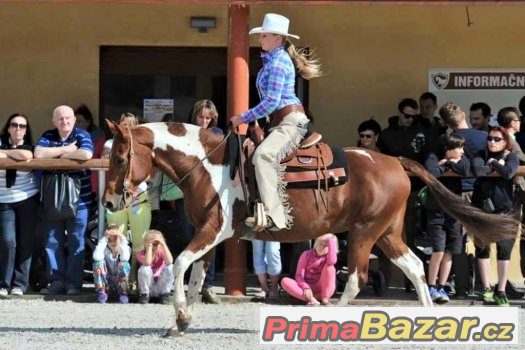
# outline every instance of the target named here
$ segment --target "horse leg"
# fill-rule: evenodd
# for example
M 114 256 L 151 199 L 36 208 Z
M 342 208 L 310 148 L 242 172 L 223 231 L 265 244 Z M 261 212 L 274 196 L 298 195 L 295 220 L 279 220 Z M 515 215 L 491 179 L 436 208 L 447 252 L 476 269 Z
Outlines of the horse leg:
M 388 258 L 397 266 L 398 266 L 414 285 L 420 301 L 423 306 L 433 306 L 432 302 L 426 282 L 423 263 L 412 251 L 405 243 L 402 238 L 403 218 L 401 214 L 397 219 L 385 232 L 378 240 L 377 244 L 383 251 Z
M 196 253 L 194 253 L 189 250 L 185 250 L 176 258 L 174 265 L 174 273 L 175 277 L 174 288 L 174 306 L 176 318 L 176 324 L 169 328 L 165 335 L 166 336 L 181 335 L 189 326 L 191 322 L 191 318 L 192 306 L 196 300 L 205 276 L 205 267 L 207 270 L 209 260 L 211 256 L 208 252 L 214 250 L 214 246 L 209 246 Z M 191 300 L 187 303 L 184 291 L 184 275 L 189 266 L 195 261 L 205 255 L 203 259 L 195 263 L 191 273 L 188 295 Z
M 207 252 L 200 260 L 193 263 L 191 275 L 188 287 L 187 300 L 187 306 L 190 313 L 192 313 L 195 303 L 198 298 L 198 295 L 201 290 L 206 274 L 210 264 L 210 260 L 215 250 L 214 248 Z
M 354 299 L 362 288 L 366 285 L 368 278 L 369 256 L 374 242 L 369 238 L 374 236 L 373 235 L 369 236 L 371 227 L 354 226 L 347 236 L 348 238 L 348 246 L 347 250 L 348 254 L 348 270 L 349 276 L 343 293 L 338 303 L 340 305 L 347 305 L 349 301 Z M 368 240 L 363 238 L 359 232 L 366 232 Z
M 185 250 L 176 258 L 173 269 L 174 273 L 174 304 L 176 319 L 176 325 L 172 326 L 166 333 L 166 336 L 180 335 L 185 329 L 187 329 L 191 321 L 191 315 L 187 309 L 186 300 L 184 293 L 184 275 L 190 264 L 198 258 L 192 251 Z

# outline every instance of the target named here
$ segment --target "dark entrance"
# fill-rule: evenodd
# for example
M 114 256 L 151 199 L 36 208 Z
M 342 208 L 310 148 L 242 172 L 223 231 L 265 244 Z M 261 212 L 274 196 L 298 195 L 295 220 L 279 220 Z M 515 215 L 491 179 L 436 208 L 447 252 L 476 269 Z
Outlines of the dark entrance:
M 130 112 L 136 115 L 143 115 L 143 99 L 174 99 L 174 121 L 188 122 L 191 109 L 195 101 L 202 98 L 212 99 L 219 98 L 216 102 L 222 122 L 225 118 L 226 110 L 226 90 L 225 86 L 227 65 L 226 48 L 150 47 L 126 47 L 102 46 L 100 52 L 100 117 L 117 120 L 123 112 Z
M 193 104 L 200 99 L 211 99 L 217 107 L 219 115 L 219 127 L 226 127 L 227 93 L 227 47 L 212 48 L 184 47 L 101 46 L 100 51 L 100 116 L 99 125 L 104 125 L 104 119 L 118 120 L 123 112 L 129 112 L 142 117 L 144 99 L 174 99 L 174 121 L 188 122 Z M 260 57 L 260 49 L 253 47 L 250 52 L 250 107 L 260 102 L 255 87 L 255 76 L 261 66 Z M 297 85 L 297 94 L 306 106 L 308 105 L 308 83 L 299 77 Z

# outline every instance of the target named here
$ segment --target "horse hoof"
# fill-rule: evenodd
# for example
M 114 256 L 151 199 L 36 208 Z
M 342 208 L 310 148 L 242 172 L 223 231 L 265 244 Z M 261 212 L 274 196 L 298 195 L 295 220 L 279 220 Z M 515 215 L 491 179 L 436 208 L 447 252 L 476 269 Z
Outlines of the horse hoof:
M 349 305 L 349 301 L 347 300 L 340 300 L 336 303 L 338 307 L 339 306 L 347 306 Z
M 176 337 L 180 337 L 184 335 L 184 333 L 179 331 L 176 326 L 169 328 L 166 332 L 163 337 L 166 338 Z
M 191 317 L 184 318 L 180 317 L 178 318 L 177 318 L 176 322 L 179 333 L 181 333 L 185 331 L 189 326 L 191 322 Z

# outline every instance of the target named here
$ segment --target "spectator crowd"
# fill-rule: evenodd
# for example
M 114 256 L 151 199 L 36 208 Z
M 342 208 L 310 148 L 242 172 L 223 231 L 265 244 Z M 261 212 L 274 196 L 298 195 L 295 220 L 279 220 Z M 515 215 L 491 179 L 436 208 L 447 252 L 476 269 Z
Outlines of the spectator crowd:
M 388 125 L 384 128 L 373 118 L 362 122 L 357 129 L 359 147 L 393 156 L 403 156 L 419 162 L 449 189 L 483 211 L 503 215 L 520 206 L 525 188 L 524 178 L 515 175 L 519 165 L 525 163 L 525 133 L 520 129 L 525 106 L 525 97 L 519 101 L 519 108 L 510 106 L 500 109 L 494 119 L 490 106 L 483 102 L 474 103 L 467 112 L 450 102 L 438 107 L 436 96 L 426 91 L 419 99 L 405 98 L 398 103 L 396 115 L 388 117 Z M 48 295 L 78 295 L 84 282 L 86 237 L 96 201 L 102 194 L 98 192 L 97 177 L 87 171 L 42 171 L 0 170 L 0 297 L 10 294 L 21 296 L 29 291 L 32 260 L 34 269 L 40 253 L 45 251 L 44 285 L 40 285 L 40 293 Z M 187 245 L 196 232 L 186 217 L 182 192 L 167 178 L 159 173 L 157 185 L 139 184 L 132 207 L 106 212 L 108 227 L 92 252 L 92 269 L 97 302 L 102 303 L 114 299 L 121 303 L 128 303 L 130 293 L 135 293 L 140 303 L 147 304 L 152 298 L 166 304 L 173 284 L 173 262 L 179 252 L 173 249 L 162 232 L 150 229 L 155 201 L 147 187 L 165 188 L 160 195 L 173 211 L 178 231 Z M 8 117 L 0 134 L 0 157 L 23 161 L 33 158 L 87 160 L 92 158 L 109 157 L 113 143 L 96 124 L 88 106 L 81 105 L 75 110 L 68 106 L 58 106 L 53 112 L 51 121 L 54 128 L 44 132 L 34 144 L 29 117 L 18 112 Z M 464 297 L 469 291 L 460 267 L 468 239 L 459 222 L 446 214 L 420 181 L 411 178 L 412 190 L 408 203 L 404 232 L 411 247 L 422 233 L 430 240 L 431 252 L 428 261 L 427 279 L 432 300 L 444 304 L 451 296 Z M 253 264 L 260 286 L 256 298 L 279 297 L 279 283 L 288 294 L 310 305 L 328 305 L 336 289 L 337 237 L 329 233 L 317 239 L 311 250 L 305 245 L 297 265 L 297 271 L 280 281 L 282 268 L 280 246 L 277 242 L 253 241 Z M 514 240 L 497 243 L 497 285 L 492 289 L 489 278 L 490 264 L 488 248 L 474 242 L 480 281 L 480 297 L 486 302 L 508 307 L 507 287 L 510 255 Z M 196 102 L 191 115 L 191 122 L 220 134 L 222 130 L 217 127 L 218 113 L 212 101 L 203 100 Z M 212 303 L 220 303 L 212 288 L 215 272 L 214 256 L 203 286 L 203 300 Z M 70 187 L 70 201 L 65 203 L 53 203 L 59 182 Z M 144 121 L 130 113 L 124 113 L 119 122 L 124 125 L 134 126 Z M 456 277 L 455 291 L 449 288 L 452 274 Z M 484 177 L 493 172 L 500 174 L 497 178 Z M 36 213 L 39 220 L 27 220 Z M 170 121 L 172 116 L 168 115 L 162 121 Z M 64 209 L 57 213 L 52 206 Z M 520 247 L 523 256 L 523 239 Z

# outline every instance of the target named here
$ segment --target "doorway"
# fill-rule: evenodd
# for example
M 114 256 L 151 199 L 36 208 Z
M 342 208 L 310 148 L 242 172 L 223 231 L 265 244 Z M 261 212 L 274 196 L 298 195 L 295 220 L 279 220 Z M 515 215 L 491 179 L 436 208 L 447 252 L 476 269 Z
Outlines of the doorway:
M 191 110 L 195 102 L 200 99 L 211 99 L 216 106 L 219 114 L 219 127 L 224 129 L 227 124 L 227 47 L 172 47 L 126 46 L 100 46 L 100 65 L 99 84 L 100 88 L 99 109 L 100 113 L 99 125 L 105 126 L 104 119 L 118 121 L 122 113 L 129 112 L 142 117 L 144 99 L 173 99 L 173 121 L 182 122 L 189 122 Z M 255 86 L 256 74 L 261 67 L 260 48 L 251 48 L 249 61 L 250 79 L 250 97 L 249 106 L 253 107 L 260 102 Z M 308 105 L 308 81 L 298 77 L 296 93 L 306 107 Z

